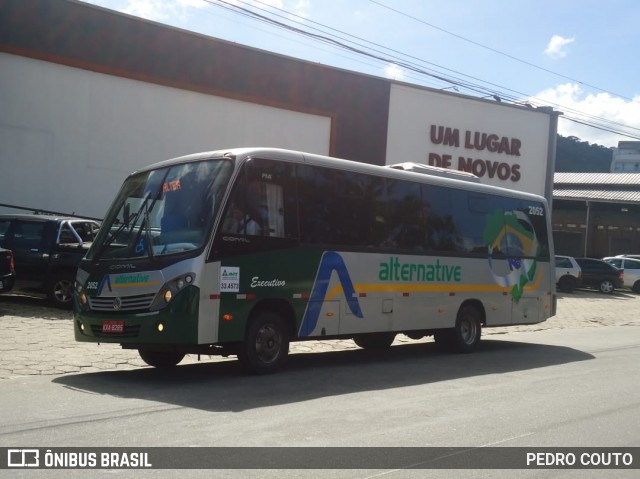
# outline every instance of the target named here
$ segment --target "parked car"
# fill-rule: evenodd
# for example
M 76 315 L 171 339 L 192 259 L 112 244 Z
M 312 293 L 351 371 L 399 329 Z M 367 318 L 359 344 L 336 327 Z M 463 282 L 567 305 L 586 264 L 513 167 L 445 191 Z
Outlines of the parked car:
M 623 256 L 617 256 L 615 257 L 606 257 L 602 259 L 612 265 L 624 271 L 624 286 L 630 289 L 635 293 L 640 293 L 640 259 Z
M 581 268 L 573 257 L 567 256 L 555 255 L 555 265 L 556 283 L 559 290 L 565 292 L 570 293 L 580 286 L 582 282 Z
M 616 289 L 623 287 L 623 271 L 602 260 L 593 258 L 574 258 L 581 268 L 582 278 L 582 285 L 599 289 L 601 293 L 610 294 Z
M 17 214 L 13 215 L 0 215 L 0 247 L 10 249 L 13 253 L 15 272 L 15 290 L 29 291 L 34 290 L 44 292 L 55 306 L 68 309 L 72 307 L 73 289 L 78 265 L 91 243 L 100 226 L 98 222 L 90 219 L 38 215 Z
M 13 287 L 15 279 L 15 272 L 13 254 L 11 250 L 0 248 L 0 292 L 9 292 Z
M 640 254 L 619 254 L 621 255 L 616 255 L 616 257 L 622 257 L 636 259 L 640 259 Z

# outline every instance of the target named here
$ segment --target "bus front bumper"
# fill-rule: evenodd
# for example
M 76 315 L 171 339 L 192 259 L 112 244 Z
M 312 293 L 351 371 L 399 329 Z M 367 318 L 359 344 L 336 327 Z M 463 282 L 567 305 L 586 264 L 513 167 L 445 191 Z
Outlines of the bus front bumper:
M 115 311 L 111 313 L 86 311 L 80 307 L 76 299 L 74 299 L 74 332 L 75 340 L 81 342 L 130 344 L 185 345 L 196 345 L 198 340 L 198 312 L 199 290 L 196 286 L 191 286 L 182 291 L 164 308 L 157 311 L 134 313 L 120 313 Z

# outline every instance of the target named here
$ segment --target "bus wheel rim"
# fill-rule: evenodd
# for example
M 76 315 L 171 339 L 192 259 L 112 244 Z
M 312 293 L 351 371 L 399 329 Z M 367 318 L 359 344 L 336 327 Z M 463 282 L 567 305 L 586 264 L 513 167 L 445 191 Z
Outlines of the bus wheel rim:
M 276 360 L 280 353 L 282 339 L 276 328 L 271 324 L 265 324 L 259 329 L 256 339 L 256 353 L 261 362 L 266 363 L 270 363 Z
M 470 344 L 474 342 L 476 334 L 477 334 L 476 329 L 477 326 L 474 320 L 469 319 L 465 319 L 461 324 L 461 328 L 460 335 L 462 339 L 466 344 Z

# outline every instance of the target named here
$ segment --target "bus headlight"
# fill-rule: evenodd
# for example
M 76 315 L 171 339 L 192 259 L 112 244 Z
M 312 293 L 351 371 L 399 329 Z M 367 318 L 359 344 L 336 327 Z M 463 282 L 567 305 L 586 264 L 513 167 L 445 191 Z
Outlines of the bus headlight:
M 83 308 L 81 309 L 87 310 L 88 308 L 88 298 L 81 283 L 77 281 L 76 280 L 74 289 L 81 307 Z
M 163 297 L 166 303 L 168 303 L 171 301 L 172 297 L 172 293 L 170 289 L 166 289 L 168 290 L 165 290 Z
M 165 283 L 159 291 L 150 307 L 150 311 L 156 311 L 164 308 L 173 300 L 178 293 L 195 281 L 195 274 L 190 272 L 177 277 Z

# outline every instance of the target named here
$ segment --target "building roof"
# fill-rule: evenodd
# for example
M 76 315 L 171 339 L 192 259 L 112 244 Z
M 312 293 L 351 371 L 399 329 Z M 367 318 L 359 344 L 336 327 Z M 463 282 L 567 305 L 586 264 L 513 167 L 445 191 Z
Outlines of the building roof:
M 630 203 L 640 203 L 640 173 L 554 173 L 554 179 L 553 198 L 570 200 Z

